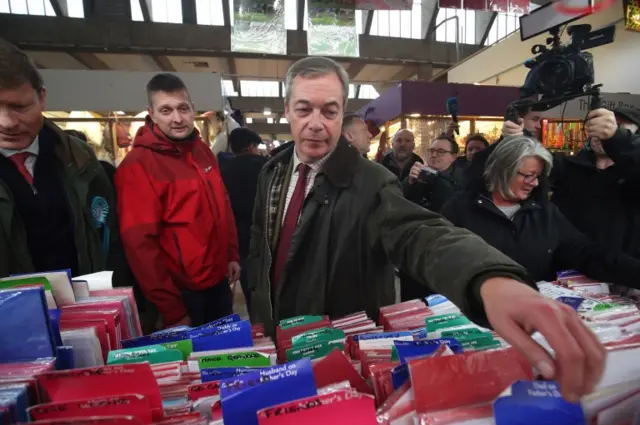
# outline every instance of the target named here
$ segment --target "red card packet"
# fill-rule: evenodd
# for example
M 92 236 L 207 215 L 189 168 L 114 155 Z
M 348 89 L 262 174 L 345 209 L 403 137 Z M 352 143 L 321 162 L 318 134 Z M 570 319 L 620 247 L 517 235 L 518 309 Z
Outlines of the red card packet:
M 528 361 L 513 348 L 503 349 L 479 352 L 472 352 L 451 356 L 438 357 L 408 360 L 410 375 L 415 397 L 416 411 L 420 413 L 486 403 L 493 401 L 501 392 L 515 381 L 520 380 L 531 380 L 533 376 L 532 369 Z
M 491 404 L 459 408 L 448 410 L 420 414 L 420 425 L 454 425 L 466 423 L 481 419 L 488 419 L 493 418 L 493 409 Z
M 103 416 L 99 417 L 74 418 L 51 420 L 46 420 L 33 422 L 29 422 L 29 425 L 142 425 L 137 418 L 129 416 Z
M 327 394 L 310 397 L 282 404 L 258 411 L 258 425 L 324 425 L 328 424 L 335 425 L 371 425 L 377 423 L 373 399 L 371 396 L 358 393 L 352 390 L 345 390 Z
M 132 416 L 139 420 L 143 425 L 150 424 L 152 421 L 149 404 L 145 398 L 138 394 L 126 394 L 126 395 L 110 397 L 48 403 L 28 408 L 29 416 L 34 420 L 44 420 L 100 416 Z
M 200 384 L 190 385 L 188 388 L 189 400 L 194 401 L 207 397 L 218 396 L 220 393 L 220 388 L 219 381 L 209 382 Z
M 114 350 L 119 349 L 121 340 L 120 325 L 120 315 L 118 311 L 114 309 L 108 310 L 72 310 L 64 308 L 61 311 L 60 323 L 69 321 L 70 322 L 83 321 L 100 319 L 106 321 L 109 338 L 109 350 Z
M 59 322 L 60 331 L 66 330 L 83 329 L 92 327 L 96 330 L 96 334 L 100 343 L 103 358 L 106 364 L 111 345 L 110 336 L 108 330 L 107 321 L 102 319 L 71 320 L 66 320 L 66 319 Z
M 90 291 L 90 297 L 99 296 L 115 296 L 119 295 L 128 297 L 132 312 L 134 324 L 137 336 L 143 336 L 143 333 L 142 329 L 137 305 L 132 287 L 121 287 L 117 288 L 108 289 L 100 290 L 94 290 Z
M 373 390 L 366 382 L 362 376 L 358 373 L 350 361 L 340 349 L 334 349 L 330 354 L 313 365 L 313 371 L 317 387 L 319 388 L 345 381 L 349 382 L 352 388 L 362 393 L 373 395 Z
M 38 376 L 38 380 L 44 402 L 61 402 L 121 395 L 124 389 L 131 394 L 139 394 L 146 397 L 152 412 L 153 421 L 161 420 L 164 416 L 159 388 L 150 366 L 148 363 L 138 363 L 134 364 L 117 365 L 62 371 L 48 372 Z

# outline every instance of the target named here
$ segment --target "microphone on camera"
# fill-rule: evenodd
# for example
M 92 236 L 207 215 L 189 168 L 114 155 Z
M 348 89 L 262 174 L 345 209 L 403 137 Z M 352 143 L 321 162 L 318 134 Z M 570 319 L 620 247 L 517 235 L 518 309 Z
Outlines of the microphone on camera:
M 456 97 L 452 97 L 446 100 L 446 107 L 447 113 L 451 114 L 452 120 L 453 122 L 458 123 L 458 102 Z M 456 128 L 455 133 L 459 135 L 459 128 Z

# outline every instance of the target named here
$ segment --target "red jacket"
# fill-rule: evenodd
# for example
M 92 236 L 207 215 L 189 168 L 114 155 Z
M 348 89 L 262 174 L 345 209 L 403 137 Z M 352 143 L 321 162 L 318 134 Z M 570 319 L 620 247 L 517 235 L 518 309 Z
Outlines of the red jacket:
M 117 205 L 122 241 L 131 268 L 147 299 L 155 304 L 163 318 L 166 327 L 180 321 L 186 314 L 179 287 L 200 290 L 216 285 L 228 275 L 228 262 L 239 260 L 235 222 L 228 196 L 220 174 L 216 159 L 212 152 L 202 141 L 196 130 L 194 141 L 172 142 L 148 120 L 147 124 L 138 130 L 134 143 L 134 148 L 121 163 L 116 174 Z

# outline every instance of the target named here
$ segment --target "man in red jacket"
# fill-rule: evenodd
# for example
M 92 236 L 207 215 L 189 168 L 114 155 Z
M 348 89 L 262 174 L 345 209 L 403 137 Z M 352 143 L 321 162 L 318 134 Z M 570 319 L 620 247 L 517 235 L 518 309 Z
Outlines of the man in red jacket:
M 238 280 L 240 272 L 236 228 L 228 196 L 214 154 L 201 139 L 194 123 L 195 111 L 185 84 L 179 77 L 169 74 L 157 74 L 146 84 L 149 103 L 146 125 L 140 128 L 135 137 L 133 150 L 125 157 L 116 174 L 118 216 L 121 221 L 121 235 L 129 263 L 147 299 L 157 306 L 165 327 L 181 325 L 197 326 L 233 313 L 233 296 L 229 284 Z

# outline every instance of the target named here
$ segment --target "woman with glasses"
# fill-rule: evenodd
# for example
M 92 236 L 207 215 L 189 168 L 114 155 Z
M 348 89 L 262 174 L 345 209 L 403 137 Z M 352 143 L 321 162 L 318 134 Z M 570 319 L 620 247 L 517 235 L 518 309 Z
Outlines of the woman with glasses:
M 557 272 L 570 269 L 575 269 L 593 279 L 637 288 L 640 278 L 640 261 L 624 254 L 609 251 L 592 241 L 575 229 L 554 204 L 548 201 L 548 179 L 553 163 L 552 155 L 535 139 L 521 135 L 507 138 L 488 149 L 492 151 L 485 162 L 483 175 L 477 176 L 465 191 L 461 192 L 443 207 L 441 213 L 456 226 L 466 228 L 480 236 L 487 242 L 524 266 L 536 281 L 555 279 Z

